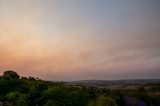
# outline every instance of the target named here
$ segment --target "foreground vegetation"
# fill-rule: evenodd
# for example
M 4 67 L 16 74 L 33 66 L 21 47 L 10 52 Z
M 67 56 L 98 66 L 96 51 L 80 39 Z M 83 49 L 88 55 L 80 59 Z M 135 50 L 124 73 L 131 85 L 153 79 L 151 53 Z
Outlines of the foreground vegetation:
M 0 78 L 0 106 L 160 106 L 160 85 L 159 83 L 155 84 L 151 84 L 140 86 L 136 89 L 112 89 L 114 90 L 108 89 L 100 88 L 85 86 L 80 86 L 66 85 L 62 82 L 54 82 L 44 81 L 37 78 L 29 77 L 20 77 L 16 72 L 12 71 L 6 71 Z M 151 86 L 148 88 L 147 90 L 147 86 Z

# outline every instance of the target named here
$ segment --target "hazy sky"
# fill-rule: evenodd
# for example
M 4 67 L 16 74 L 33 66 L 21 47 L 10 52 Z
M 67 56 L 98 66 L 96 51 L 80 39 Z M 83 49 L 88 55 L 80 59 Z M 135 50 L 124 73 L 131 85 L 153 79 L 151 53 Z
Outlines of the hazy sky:
M 121 79 L 144 78 L 160 78 L 160 0 L 0 0 L 0 75 L 6 70 L 15 70 L 22 76 L 33 76 L 48 80 L 69 80 L 92 79 Z

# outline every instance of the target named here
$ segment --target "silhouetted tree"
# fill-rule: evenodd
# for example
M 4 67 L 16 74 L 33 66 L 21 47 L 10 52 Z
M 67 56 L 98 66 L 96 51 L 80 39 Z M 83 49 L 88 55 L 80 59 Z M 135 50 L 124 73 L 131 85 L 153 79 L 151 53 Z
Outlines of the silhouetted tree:
M 22 80 L 27 80 L 29 78 L 25 77 L 21 77 Z
M 5 71 L 2 77 L 5 79 L 19 79 L 20 77 L 16 72 L 9 70 L 7 71 Z
M 35 78 L 30 76 L 28 79 L 33 81 L 37 80 Z

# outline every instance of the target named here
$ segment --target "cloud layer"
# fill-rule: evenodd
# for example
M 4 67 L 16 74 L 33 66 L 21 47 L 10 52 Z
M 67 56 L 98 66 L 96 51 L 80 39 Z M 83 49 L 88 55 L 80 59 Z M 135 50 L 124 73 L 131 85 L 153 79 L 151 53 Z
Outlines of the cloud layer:
M 17 71 L 23 76 L 36 76 L 48 80 L 67 80 L 90 79 L 115 79 L 138 78 L 160 78 L 160 69 L 159 65 L 160 61 L 160 32 L 159 30 L 160 26 L 159 1 L 152 1 L 146 0 L 142 2 L 140 1 L 123 1 L 119 2 L 107 1 L 76 1 L 42 1 L 37 0 L 33 1 L 25 0 L 21 1 L 17 0 L 13 1 L 5 0 L 1 0 L 0 3 L 0 66 L 0 73 L 2 74 L 4 70 L 12 69 Z

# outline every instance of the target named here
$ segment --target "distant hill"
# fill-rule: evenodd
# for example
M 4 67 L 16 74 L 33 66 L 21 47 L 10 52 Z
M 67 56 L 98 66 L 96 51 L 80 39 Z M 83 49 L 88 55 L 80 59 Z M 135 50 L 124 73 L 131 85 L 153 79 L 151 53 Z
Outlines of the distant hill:
M 72 81 L 67 83 L 71 84 L 75 84 L 86 85 L 97 85 L 102 86 L 105 85 L 103 86 L 108 85 L 120 85 L 135 84 L 151 84 L 160 83 L 160 79 L 129 79 L 127 80 L 86 80 Z

